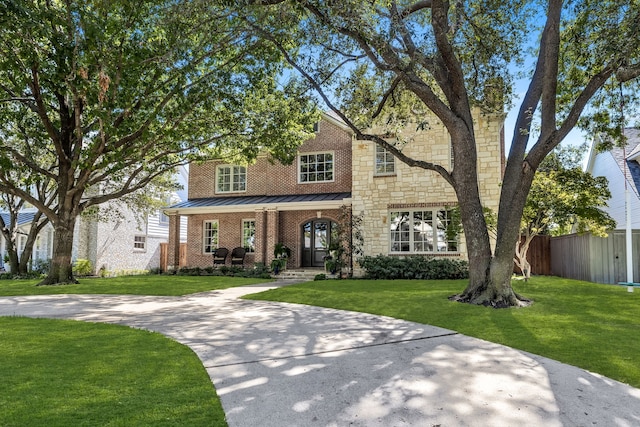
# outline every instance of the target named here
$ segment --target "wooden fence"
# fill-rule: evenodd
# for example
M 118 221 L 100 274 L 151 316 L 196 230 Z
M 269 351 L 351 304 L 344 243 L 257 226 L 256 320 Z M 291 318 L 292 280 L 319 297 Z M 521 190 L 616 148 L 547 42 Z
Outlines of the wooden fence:
M 551 274 L 557 276 L 600 283 L 613 284 L 627 280 L 626 273 L 626 236 L 624 230 L 616 230 L 608 234 L 608 238 L 602 238 L 586 234 L 581 235 L 575 234 L 551 238 L 550 246 L 551 262 Z M 633 260 L 632 258 L 634 282 L 640 281 L 640 230 L 633 230 L 632 237 Z
M 160 268 L 163 272 L 167 271 L 168 261 L 168 243 L 160 243 Z M 179 268 L 187 265 L 187 243 L 181 243 L 180 245 Z

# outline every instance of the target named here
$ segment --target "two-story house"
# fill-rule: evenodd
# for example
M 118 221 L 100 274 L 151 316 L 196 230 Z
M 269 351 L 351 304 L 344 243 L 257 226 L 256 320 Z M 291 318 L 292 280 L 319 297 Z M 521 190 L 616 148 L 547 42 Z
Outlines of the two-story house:
M 615 147 L 608 151 L 600 152 L 595 148 L 598 142 L 595 138 L 592 143 L 586 170 L 595 176 L 603 176 L 607 178 L 611 196 L 605 209 L 617 223 L 616 229 L 626 229 L 626 191 L 629 191 L 629 200 L 631 212 L 631 229 L 640 230 L 640 192 L 640 129 L 628 128 L 624 130 L 628 143 L 623 147 Z
M 246 267 L 258 261 L 269 265 L 276 243 L 286 244 L 292 251 L 287 268 L 322 267 L 344 207 L 362 219 L 359 231 L 363 238 L 364 255 L 422 255 L 467 258 L 463 235 L 451 234 L 452 210 L 457 204 L 455 194 L 446 181 L 434 172 L 409 167 L 372 142 L 356 140 L 344 123 L 330 115 L 324 115 L 318 126 L 316 136 L 299 146 L 296 161 L 290 165 L 273 163 L 264 155 L 252 165 L 238 165 L 215 161 L 190 165 L 188 200 L 164 210 L 170 218 L 169 265 L 179 267 L 178 218 L 188 217 L 186 266 L 212 266 L 212 255 L 218 247 L 234 248 L 238 246 L 247 248 Z M 503 116 L 481 114 L 478 110 L 476 117 L 476 135 L 479 147 L 479 184 L 485 206 L 497 211 L 500 186 L 504 167 Z M 404 144 L 403 151 L 412 156 L 452 166 L 450 138 L 444 126 L 434 117 L 428 117 L 429 128 L 418 131 L 415 125 L 392 137 Z

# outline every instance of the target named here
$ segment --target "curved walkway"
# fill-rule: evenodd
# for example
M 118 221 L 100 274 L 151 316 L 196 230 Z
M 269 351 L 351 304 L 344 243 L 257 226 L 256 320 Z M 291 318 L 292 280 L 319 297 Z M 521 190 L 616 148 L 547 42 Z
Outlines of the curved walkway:
M 58 318 L 113 323 L 160 332 L 192 348 L 201 359 L 215 386 L 231 427 L 340 426 L 546 426 L 640 426 L 640 390 L 566 364 L 459 334 L 445 329 L 373 315 L 284 303 L 239 300 L 239 296 L 279 286 L 272 283 L 178 297 L 91 295 L 0 297 L 0 315 Z

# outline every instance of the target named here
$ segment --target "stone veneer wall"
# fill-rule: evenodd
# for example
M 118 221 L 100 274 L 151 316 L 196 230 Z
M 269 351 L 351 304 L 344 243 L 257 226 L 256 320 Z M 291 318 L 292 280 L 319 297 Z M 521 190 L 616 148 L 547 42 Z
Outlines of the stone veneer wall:
M 396 174 L 391 176 L 375 176 L 375 146 L 373 142 L 357 140 L 353 142 L 353 215 L 363 214 L 364 251 L 365 255 L 389 254 L 389 222 L 388 214 L 390 206 L 398 207 L 416 205 L 433 207 L 458 204 L 455 193 L 448 183 L 435 172 L 417 168 L 411 168 L 395 159 Z M 483 205 L 497 212 L 504 164 L 503 132 L 503 117 L 487 116 L 476 112 L 475 128 L 478 151 L 479 184 Z M 450 164 L 450 138 L 448 132 L 435 116 L 430 116 L 428 120 L 430 128 L 419 132 L 401 134 L 403 138 L 410 141 L 404 147 L 402 151 L 413 157 L 438 163 L 448 168 Z M 466 258 L 465 236 L 461 236 L 460 257 Z

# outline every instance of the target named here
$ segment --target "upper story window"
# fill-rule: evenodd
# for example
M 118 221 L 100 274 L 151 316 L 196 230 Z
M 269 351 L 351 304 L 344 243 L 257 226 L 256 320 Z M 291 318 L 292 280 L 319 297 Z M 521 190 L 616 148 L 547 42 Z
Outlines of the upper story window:
M 375 165 L 375 175 L 391 175 L 395 174 L 395 158 L 391 152 L 380 146 L 376 144 Z
M 231 192 L 246 192 L 246 169 L 244 166 L 232 165 L 223 165 L 217 167 L 216 176 L 216 190 L 218 193 Z
M 158 213 L 158 221 L 159 225 L 166 226 L 170 225 L 169 224 L 169 217 L 165 214 L 163 210 L 159 210 Z
M 303 183 L 316 182 L 326 182 L 333 181 L 334 177 L 334 156 L 332 152 L 325 152 L 323 153 L 303 154 L 299 156 L 299 182 Z
M 394 253 L 434 253 L 459 252 L 459 243 L 458 228 L 453 220 L 453 211 L 449 209 L 421 209 L 417 210 L 394 211 L 389 213 L 390 251 Z

